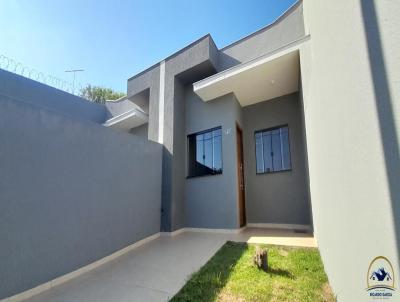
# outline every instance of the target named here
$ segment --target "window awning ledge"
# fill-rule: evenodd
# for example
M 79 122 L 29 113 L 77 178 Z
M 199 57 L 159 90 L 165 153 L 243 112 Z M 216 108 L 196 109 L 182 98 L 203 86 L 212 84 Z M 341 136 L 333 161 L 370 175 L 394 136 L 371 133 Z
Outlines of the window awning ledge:
M 299 52 L 299 48 L 302 43 L 308 40 L 309 36 L 304 37 L 270 53 L 250 61 L 238 65 L 197 82 L 193 84 L 194 92 L 205 102 L 210 101 L 227 94 L 234 93 L 241 106 L 246 106 L 295 92 L 299 90 L 300 71 Z
M 114 117 L 106 121 L 103 125 L 107 127 L 115 128 L 127 131 L 133 128 L 135 128 L 144 124 L 148 122 L 148 115 L 144 113 L 137 109 L 133 109 Z

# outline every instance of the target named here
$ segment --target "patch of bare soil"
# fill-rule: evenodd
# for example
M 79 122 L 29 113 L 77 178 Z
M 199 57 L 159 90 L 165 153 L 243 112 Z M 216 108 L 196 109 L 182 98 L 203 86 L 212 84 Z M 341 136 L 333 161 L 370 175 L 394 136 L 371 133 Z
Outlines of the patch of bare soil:
M 218 301 L 221 302 L 245 302 L 245 300 L 243 298 L 235 296 L 228 292 L 222 291 L 218 296 Z
M 336 300 L 335 296 L 329 284 L 330 283 L 325 283 L 322 287 L 321 293 L 322 301 L 327 302 L 335 302 Z
M 288 256 L 288 252 L 282 249 L 280 249 L 279 252 L 280 255 L 286 257 Z

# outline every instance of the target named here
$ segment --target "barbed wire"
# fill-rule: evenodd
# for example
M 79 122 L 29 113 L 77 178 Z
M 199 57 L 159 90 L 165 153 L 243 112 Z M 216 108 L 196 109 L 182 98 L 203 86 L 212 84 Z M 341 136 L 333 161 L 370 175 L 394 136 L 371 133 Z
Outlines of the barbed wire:
M 79 93 L 84 86 L 82 83 L 72 83 L 66 80 L 50 75 L 46 74 L 28 66 L 27 66 L 4 55 L 0 54 L 0 68 L 8 71 L 42 83 L 59 89 L 67 92 L 72 94 L 79 95 Z

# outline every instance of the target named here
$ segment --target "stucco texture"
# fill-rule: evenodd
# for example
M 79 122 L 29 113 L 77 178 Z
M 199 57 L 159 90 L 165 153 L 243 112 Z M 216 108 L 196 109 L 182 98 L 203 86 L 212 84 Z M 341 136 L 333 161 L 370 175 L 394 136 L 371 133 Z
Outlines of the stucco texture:
M 261 223 L 311 225 L 310 201 L 309 197 L 305 155 L 301 108 L 298 93 L 288 95 L 249 106 L 243 108 L 244 125 L 243 129 L 244 141 L 244 159 L 247 223 Z M 287 125 L 289 130 L 289 141 L 291 161 L 291 170 L 285 171 L 261 174 L 256 174 L 255 141 L 254 132 L 283 125 Z
M 301 67 L 311 195 L 315 233 L 329 280 L 339 301 L 365 301 L 370 299 L 366 279 L 369 265 L 374 258 L 382 255 L 390 260 L 397 275 L 399 274 L 399 205 L 400 195 L 398 182 L 400 178 L 399 147 L 399 92 L 398 88 L 400 64 L 398 53 L 400 30 L 399 22 L 400 6 L 398 1 L 308 1 L 304 2 L 304 17 L 306 32 L 311 34 L 311 40 L 301 48 Z M 394 292 L 393 301 L 399 301 L 399 292 Z M 398 278 L 395 278 L 395 288 L 399 287 Z
M 186 180 L 186 225 L 189 227 L 227 229 L 234 229 L 239 227 L 238 215 L 237 178 L 236 128 L 236 123 L 242 124 L 241 108 L 233 94 L 228 95 L 206 103 L 193 93 L 192 87 L 188 87 L 185 92 L 186 104 L 186 135 L 220 126 L 222 127 L 222 154 L 223 170 L 222 174 L 190 178 Z
M 2 143 L 0 149 L 0 243 L 0 298 L 4 298 L 39 285 L 97 260 L 153 234 L 160 231 L 161 185 L 161 145 L 130 134 L 117 132 L 91 122 L 67 117 L 28 103 L 0 96 L 0 135 Z

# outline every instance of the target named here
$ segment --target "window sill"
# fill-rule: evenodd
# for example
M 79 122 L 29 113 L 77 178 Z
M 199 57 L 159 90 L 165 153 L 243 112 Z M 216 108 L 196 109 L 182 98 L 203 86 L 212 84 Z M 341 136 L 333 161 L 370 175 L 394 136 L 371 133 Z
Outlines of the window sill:
M 283 173 L 292 172 L 292 169 L 290 169 L 286 170 L 275 171 L 269 172 L 263 172 L 257 173 L 256 171 L 256 175 L 263 175 L 276 174 Z
M 220 172 L 222 173 L 209 174 L 194 176 L 186 176 L 186 179 L 191 179 L 200 178 L 214 176 L 222 175 L 224 173 Z

